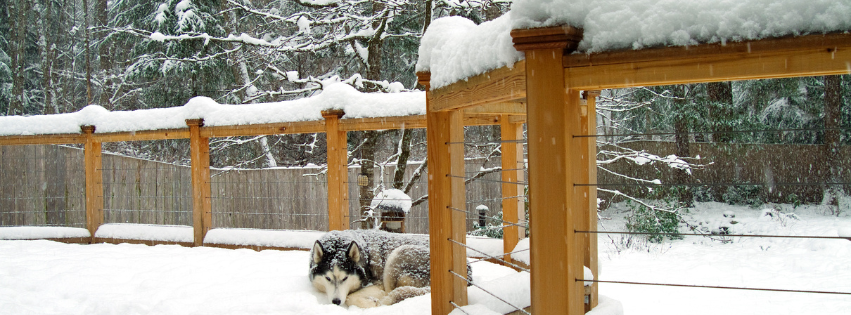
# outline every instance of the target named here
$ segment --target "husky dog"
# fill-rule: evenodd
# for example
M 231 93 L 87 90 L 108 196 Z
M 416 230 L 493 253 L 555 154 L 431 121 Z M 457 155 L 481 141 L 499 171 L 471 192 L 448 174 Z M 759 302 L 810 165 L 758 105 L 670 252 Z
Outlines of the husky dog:
M 337 305 L 353 305 L 363 308 L 394 304 L 404 299 L 425 294 L 430 292 L 429 255 L 429 241 L 426 235 L 400 234 L 374 230 L 330 231 L 317 240 L 311 251 L 309 278 L 315 288 L 326 293 L 330 301 Z M 472 275 L 468 265 L 468 278 Z

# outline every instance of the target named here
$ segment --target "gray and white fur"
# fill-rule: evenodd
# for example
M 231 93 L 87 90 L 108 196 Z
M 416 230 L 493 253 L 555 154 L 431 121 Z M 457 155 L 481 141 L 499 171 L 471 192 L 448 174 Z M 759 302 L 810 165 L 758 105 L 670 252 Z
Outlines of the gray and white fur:
M 430 284 L 429 241 L 427 235 L 400 234 L 374 230 L 330 231 L 317 240 L 311 251 L 309 278 L 316 289 L 326 293 L 331 302 L 338 305 L 354 305 L 363 308 L 394 304 L 404 299 L 428 293 Z M 468 263 L 468 279 L 471 279 L 471 270 Z

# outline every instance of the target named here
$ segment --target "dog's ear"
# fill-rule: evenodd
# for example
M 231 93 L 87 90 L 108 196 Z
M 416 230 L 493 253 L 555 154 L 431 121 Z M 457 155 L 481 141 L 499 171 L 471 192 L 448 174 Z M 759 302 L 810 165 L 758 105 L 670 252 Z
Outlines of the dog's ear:
M 348 251 L 348 255 L 351 260 L 356 263 L 360 263 L 362 257 L 361 250 L 355 241 L 351 242 Z
M 324 249 L 319 241 L 317 240 L 314 245 L 313 250 L 313 262 L 318 264 L 322 259 L 324 255 Z

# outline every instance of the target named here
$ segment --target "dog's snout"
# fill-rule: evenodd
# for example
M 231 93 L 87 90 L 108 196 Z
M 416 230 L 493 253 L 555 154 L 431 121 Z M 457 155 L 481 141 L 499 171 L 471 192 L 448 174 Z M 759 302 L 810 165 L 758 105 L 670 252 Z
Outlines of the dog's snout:
M 336 305 L 340 305 L 341 304 L 341 300 L 338 298 L 334 298 L 332 301 L 332 303 Z

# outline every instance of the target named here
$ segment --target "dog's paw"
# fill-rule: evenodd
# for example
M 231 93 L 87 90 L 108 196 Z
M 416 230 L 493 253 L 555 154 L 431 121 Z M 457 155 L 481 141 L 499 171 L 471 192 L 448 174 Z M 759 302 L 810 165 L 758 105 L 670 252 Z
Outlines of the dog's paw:
M 380 306 L 382 305 L 381 300 L 385 295 L 384 290 L 379 286 L 373 285 L 359 290 L 348 295 L 345 303 L 351 306 L 356 306 L 360 308 L 370 308 Z
M 377 298 L 370 296 L 365 296 L 361 297 L 350 298 L 347 304 L 359 307 L 360 308 L 371 308 L 381 306 L 381 301 Z

